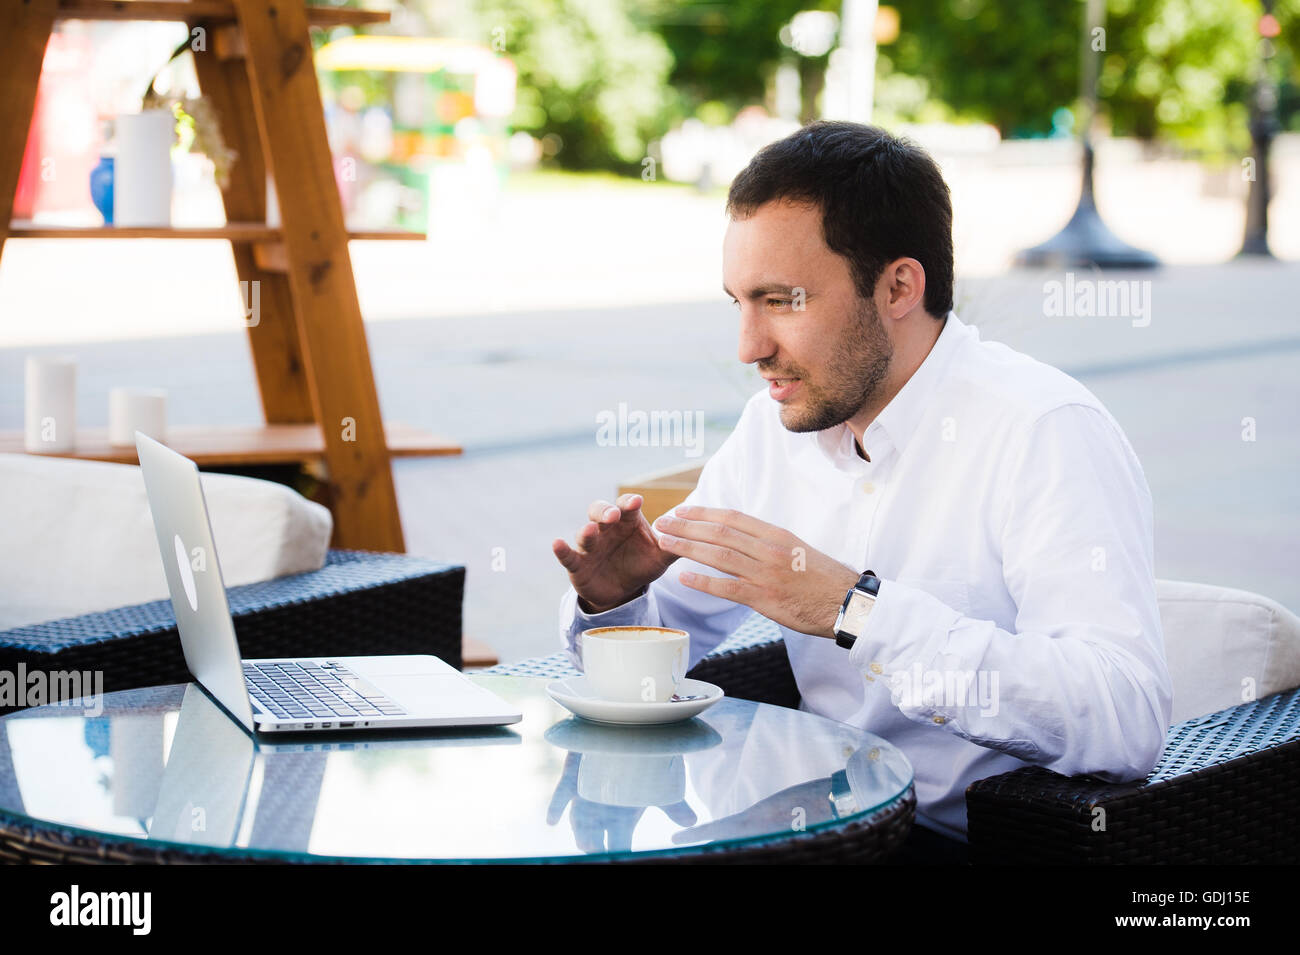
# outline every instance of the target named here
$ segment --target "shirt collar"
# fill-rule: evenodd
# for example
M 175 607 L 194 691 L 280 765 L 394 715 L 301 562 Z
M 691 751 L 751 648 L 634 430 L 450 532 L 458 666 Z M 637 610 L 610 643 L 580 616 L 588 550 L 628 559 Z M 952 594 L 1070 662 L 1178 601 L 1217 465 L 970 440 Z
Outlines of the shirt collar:
M 914 432 L 931 395 L 943 376 L 954 353 L 965 339 L 978 335 L 978 330 L 960 321 L 953 310 L 945 318 L 944 326 L 926 358 L 895 396 L 868 427 L 863 435 L 864 449 L 874 464 L 892 448 L 902 454 Z M 845 422 L 824 430 L 810 433 L 808 437 L 824 456 L 839 468 L 867 466 L 856 453 L 853 434 Z

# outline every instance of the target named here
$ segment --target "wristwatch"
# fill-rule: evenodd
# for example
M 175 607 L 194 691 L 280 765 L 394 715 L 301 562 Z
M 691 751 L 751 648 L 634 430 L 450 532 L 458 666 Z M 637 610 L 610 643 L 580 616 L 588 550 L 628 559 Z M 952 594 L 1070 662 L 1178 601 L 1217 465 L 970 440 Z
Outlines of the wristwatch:
M 851 649 L 857 639 L 864 632 L 867 619 L 875 603 L 881 582 L 870 569 L 862 574 L 853 588 L 849 590 L 841 607 L 834 626 L 837 645 L 846 649 Z

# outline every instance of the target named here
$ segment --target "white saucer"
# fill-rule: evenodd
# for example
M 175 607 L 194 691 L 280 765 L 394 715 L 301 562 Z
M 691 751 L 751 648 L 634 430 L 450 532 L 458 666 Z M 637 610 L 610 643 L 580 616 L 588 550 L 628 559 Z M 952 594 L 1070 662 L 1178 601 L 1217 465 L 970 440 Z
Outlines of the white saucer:
M 649 725 L 673 723 L 694 717 L 722 699 L 725 694 L 720 687 L 707 682 L 687 679 L 680 684 L 679 695 L 704 697 L 700 699 L 677 702 L 617 702 L 600 699 L 594 696 L 585 676 L 575 676 L 553 681 L 546 688 L 551 698 L 577 716 L 594 722 L 618 725 Z

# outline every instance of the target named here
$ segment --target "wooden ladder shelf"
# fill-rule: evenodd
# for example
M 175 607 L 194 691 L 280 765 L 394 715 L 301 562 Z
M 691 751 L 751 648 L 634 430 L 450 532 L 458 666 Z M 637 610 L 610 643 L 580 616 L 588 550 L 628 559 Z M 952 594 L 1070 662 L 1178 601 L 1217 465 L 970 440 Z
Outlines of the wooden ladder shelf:
M 260 283 L 261 320 L 247 328 L 266 427 L 190 430 L 177 436 L 200 464 L 323 462 L 334 526 L 333 546 L 397 552 L 405 550 L 389 456 L 461 453 L 455 443 L 390 422 L 382 421 L 348 247 L 349 238 L 423 238 L 420 234 L 388 232 L 348 233 L 339 199 L 312 53 L 309 26 L 385 22 L 387 12 L 315 6 L 296 0 L 6 0 L 0 7 L 0 60 L 7 70 L 6 95 L 0 99 L 0 253 L 7 238 L 216 238 L 230 241 L 240 281 Z M 211 102 L 226 139 L 238 156 L 223 194 L 227 225 L 203 229 L 62 229 L 12 221 L 14 199 L 32 117 L 45 48 L 56 20 L 67 19 L 175 20 L 206 29 L 208 42 L 193 53 L 202 94 Z M 73 456 L 135 462 L 134 452 L 111 448 L 99 432 L 87 432 Z M 267 171 L 276 183 L 282 226 L 265 226 Z M 21 436 L 0 436 L 0 451 L 21 450 Z

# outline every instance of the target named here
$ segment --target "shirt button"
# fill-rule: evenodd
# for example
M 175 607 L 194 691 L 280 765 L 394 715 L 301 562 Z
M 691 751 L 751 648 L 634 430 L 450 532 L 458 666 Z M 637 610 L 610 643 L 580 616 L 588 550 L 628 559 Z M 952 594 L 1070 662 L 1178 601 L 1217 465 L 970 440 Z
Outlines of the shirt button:
M 940 725 L 946 723 L 946 718 L 942 716 L 933 716 L 933 722 Z
M 874 493 L 875 488 L 873 483 L 869 481 L 863 483 L 862 488 L 863 493 L 868 494 Z

